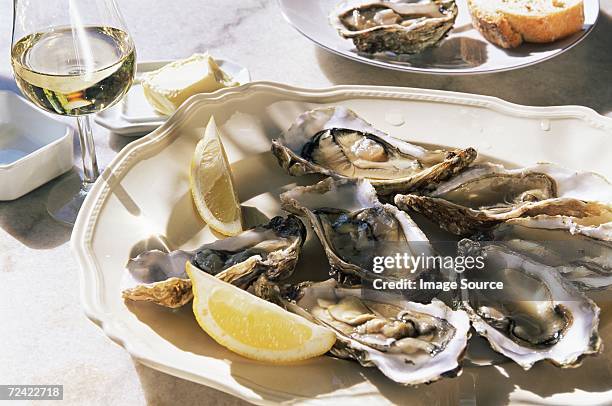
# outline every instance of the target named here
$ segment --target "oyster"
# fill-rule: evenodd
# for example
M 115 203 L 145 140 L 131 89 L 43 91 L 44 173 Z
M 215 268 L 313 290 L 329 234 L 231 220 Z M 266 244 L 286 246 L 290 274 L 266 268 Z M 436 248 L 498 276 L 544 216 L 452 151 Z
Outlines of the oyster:
M 609 204 L 612 200 L 612 184 L 599 175 L 589 172 L 574 172 L 552 164 L 539 164 L 528 168 L 509 170 L 500 165 L 487 163 L 471 167 L 455 177 L 440 184 L 425 196 L 409 195 L 395 195 L 394 203 L 402 210 L 415 210 L 436 222 L 443 228 L 454 234 L 468 236 L 478 231 L 492 227 L 508 219 L 540 215 L 564 215 L 580 219 L 595 218 L 607 215 L 610 210 Z
M 272 150 L 280 165 L 290 174 L 296 176 L 313 173 L 318 173 L 328 176 L 347 179 L 364 178 L 370 181 L 380 195 L 388 195 L 397 192 L 406 192 L 427 187 L 446 179 L 459 172 L 473 162 L 477 154 L 473 148 L 460 149 L 450 152 L 438 150 L 434 151 L 394 138 L 375 128 L 346 107 L 338 106 L 315 109 L 301 114 L 290 128 L 278 139 L 272 141 Z
M 270 300 L 270 292 L 276 292 L 274 301 L 288 310 L 333 330 L 337 336 L 336 344 L 330 351 L 332 355 L 342 358 L 355 360 L 365 367 L 376 367 L 389 378 L 404 385 L 415 385 L 432 382 L 446 376 L 451 377 L 457 376 L 461 371 L 460 363 L 465 353 L 470 325 L 468 315 L 461 310 L 454 311 L 435 298 L 429 305 L 406 301 L 399 296 L 379 291 L 366 291 L 359 288 L 343 288 L 333 279 L 318 283 L 306 282 L 285 290 L 280 298 L 280 289 L 264 282 L 261 277 L 254 285 L 258 294 L 265 292 L 264 298 Z
M 168 253 L 157 250 L 147 251 L 130 260 L 127 265 L 128 271 L 124 285 L 123 298 L 136 301 L 149 301 L 164 306 L 174 308 L 182 306 L 192 299 L 191 283 L 185 271 L 185 265 L 188 260 L 199 269 L 244 289 L 262 273 L 272 280 L 280 280 L 290 276 L 295 268 L 306 234 L 306 229 L 299 218 L 290 215 L 285 218 L 279 216 L 274 218 L 268 223 L 246 231 L 236 236 L 206 244 L 193 251 L 185 251 L 179 250 Z
M 607 219 L 590 219 L 593 224 L 569 217 L 559 216 L 545 216 L 541 215 L 533 218 L 519 218 L 510 220 L 483 234 L 481 238 L 495 241 L 500 244 L 549 266 L 555 267 L 563 276 L 581 290 L 592 290 L 609 288 L 612 284 L 612 215 Z
M 366 53 L 391 52 L 398 54 L 415 54 L 435 45 L 452 29 L 459 10 L 454 0 L 440 0 L 420 2 L 401 1 L 370 1 L 350 2 L 348 6 L 344 3 L 330 14 L 330 22 L 342 37 L 352 40 L 358 51 Z
M 425 275 L 430 271 L 424 267 L 410 268 L 387 267 L 382 273 L 374 271 L 373 265 L 376 257 L 393 257 L 406 254 L 413 256 L 432 256 L 433 249 L 426 236 L 407 214 L 388 204 L 381 204 L 377 199 L 375 190 L 367 180 L 336 180 L 329 178 L 313 186 L 297 187 L 281 195 L 281 204 L 283 209 L 289 212 L 307 217 L 321 242 L 333 271 L 337 273 L 341 280 L 352 282 L 362 282 L 380 278 L 389 280 L 414 279 Z
M 482 257 L 484 261 L 484 269 L 472 269 L 463 274 L 471 283 L 494 282 L 503 282 L 503 289 L 499 290 L 480 288 L 462 290 L 462 304 L 468 313 L 476 331 L 488 340 L 492 348 L 514 361 L 526 370 L 531 368 L 537 361 L 548 360 L 561 367 L 577 367 L 584 356 L 596 354 L 601 350 L 601 340 L 598 333 L 599 314 L 600 310 L 594 303 L 561 277 L 555 269 L 495 244 L 481 244 L 468 240 L 462 240 L 459 244 L 460 255 Z

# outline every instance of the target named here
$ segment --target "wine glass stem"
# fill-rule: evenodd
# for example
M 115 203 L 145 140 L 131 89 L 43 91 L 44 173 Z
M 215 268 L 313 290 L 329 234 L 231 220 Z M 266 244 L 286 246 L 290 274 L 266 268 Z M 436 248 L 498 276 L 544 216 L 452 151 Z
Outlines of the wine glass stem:
M 93 135 L 90 115 L 77 116 L 77 120 L 83 167 L 83 181 L 85 186 L 88 186 L 95 182 L 99 175 L 99 170 L 97 160 Z

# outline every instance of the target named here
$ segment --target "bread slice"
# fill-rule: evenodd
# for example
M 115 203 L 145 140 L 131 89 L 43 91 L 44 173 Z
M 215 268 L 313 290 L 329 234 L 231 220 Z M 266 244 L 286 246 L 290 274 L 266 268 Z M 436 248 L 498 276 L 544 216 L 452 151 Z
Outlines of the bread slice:
M 486 39 L 495 44 L 504 48 L 516 48 L 524 42 L 549 43 L 570 35 L 581 30 L 584 22 L 584 9 L 583 0 L 468 0 L 468 5 L 472 18 L 473 25 L 479 30 Z

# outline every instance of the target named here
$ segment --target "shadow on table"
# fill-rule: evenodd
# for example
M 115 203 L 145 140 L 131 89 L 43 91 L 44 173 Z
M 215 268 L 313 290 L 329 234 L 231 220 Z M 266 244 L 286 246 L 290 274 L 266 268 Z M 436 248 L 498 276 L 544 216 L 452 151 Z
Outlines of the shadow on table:
M 67 184 L 65 183 L 76 184 L 77 190 L 81 180 L 74 169 L 69 172 L 42 186 L 16 200 L 8 202 L 0 202 L 0 228 L 29 248 L 36 249 L 49 249 L 62 245 L 70 239 L 72 229 L 56 221 L 47 213 L 47 202 L 50 191 L 57 183 Z
M 334 84 L 361 84 L 399 86 L 448 90 L 495 96 L 516 103 L 528 105 L 559 105 L 576 104 L 588 106 L 603 114 L 612 111 L 612 67 L 612 25 L 612 17 L 602 11 L 597 25 L 589 36 L 581 43 L 567 52 L 546 62 L 512 71 L 488 74 L 459 76 L 428 75 L 393 71 L 362 64 L 339 56 L 319 48 L 316 51 L 317 60 L 327 78 Z
M 70 229 L 52 219 L 47 211 L 47 201 L 49 193 L 55 184 L 75 176 L 76 172 L 74 170 L 40 187 L 16 200 L 7 202 L 0 202 L 0 227 L 14 238 L 30 248 L 37 249 L 48 249 L 56 247 L 68 241 L 71 233 Z M 6 75 L 0 75 L 0 90 L 13 92 L 21 96 L 21 94 L 13 78 Z
M 12 76 L 0 75 L 0 90 L 7 90 L 15 93 L 21 95 L 21 94 Z

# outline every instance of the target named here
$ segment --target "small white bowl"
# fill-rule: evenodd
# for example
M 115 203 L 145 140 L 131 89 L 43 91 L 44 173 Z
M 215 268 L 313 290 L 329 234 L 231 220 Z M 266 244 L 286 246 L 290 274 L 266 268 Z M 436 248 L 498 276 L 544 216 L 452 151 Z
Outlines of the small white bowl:
M 0 91 L 0 201 L 14 200 L 22 196 L 71 169 L 73 165 L 73 129 L 66 124 L 53 118 L 51 114 L 47 114 L 36 108 L 14 93 L 6 91 Z

